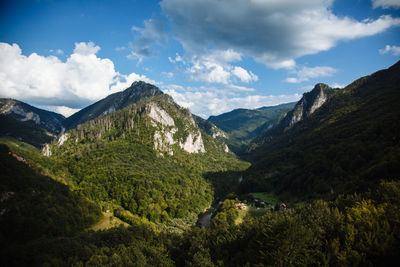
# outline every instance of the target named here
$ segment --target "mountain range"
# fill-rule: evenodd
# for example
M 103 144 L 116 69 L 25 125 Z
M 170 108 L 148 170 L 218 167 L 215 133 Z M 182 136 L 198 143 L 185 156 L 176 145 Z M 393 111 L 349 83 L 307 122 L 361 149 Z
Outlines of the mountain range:
M 225 140 L 231 150 L 236 153 L 239 154 L 244 151 L 253 139 L 269 130 L 274 126 L 285 116 L 287 112 L 291 111 L 296 103 L 288 103 L 270 107 L 264 107 L 257 109 L 236 109 L 230 112 L 215 116 L 210 116 L 208 120 L 226 133 Z
M 17 100 L 0 99 L 0 116 L 0 238 L 8 245 L 0 250 L 0 265 L 11 266 L 80 266 L 84 265 L 127 266 L 282 266 L 303 265 L 360 266 L 391 265 L 398 262 L 400 241 L 400 118 L 400 61 L 389 68 L 361 78 L 340 90 L 320 83 L 297 102 L 251 110 L 241 109 L 204 119 L 193 114 L 155 86 L 144 82 L 135 82 L 126 90 L 111 95 L 66 118 L 58 114 L 38 109 Z M 205 218 L 210 220 L 209 226 L 202 229 L 193 225 Z M 254 207 L 274 201 L 277 205 L 266 208 Z

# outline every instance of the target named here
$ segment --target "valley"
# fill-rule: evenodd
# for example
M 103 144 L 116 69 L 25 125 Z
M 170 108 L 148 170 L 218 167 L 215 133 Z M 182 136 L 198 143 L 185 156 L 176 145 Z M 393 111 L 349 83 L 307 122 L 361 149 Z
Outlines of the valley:
M 145 82 L 135 82 L 123 91 L 112 94 L 68 117 L 35 108 L 17 100 L 0 99 L 0 149 L 1 163 L 0 238 L 6 246 L 0 250 L 1 266 L 298 266 L 318 265 L 333 266 L 389 266 L 399 261 L 400 235 L 400 73 L 400 61 L 389 68 L 361 78 L 341 89 L 318 83 L 297 102 L 251 110 L 241 109 L 204 119 L 193 114 L 155 86 Z

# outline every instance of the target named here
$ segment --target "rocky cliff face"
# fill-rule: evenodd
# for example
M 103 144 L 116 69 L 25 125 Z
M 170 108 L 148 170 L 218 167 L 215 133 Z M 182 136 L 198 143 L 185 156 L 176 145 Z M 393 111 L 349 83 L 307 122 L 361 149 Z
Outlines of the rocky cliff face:
M 85 144 L 98 142 L 103 139 L 110 140 L 128 139 L 133 140 L 140 140 L 145 144 L 152 143 L 155 151 L 161 156 L 168 155 L 173 156 L 176 151 L 184 151 L 188 153 L 206 153 L 206 147 L 203 135 L 208 133 L 202 131 L 194 119 L 190 111 L 177 105 L 170 96 L 164 94 L 143 99 L 137 103 L 129 106 L 122 110 L 93 119 L 59 136 L 58 140 L 54 141 L 50 146 L 46 146 L 43 151 L 43 155 L 50 156 L 57 150 L 62 149 L 63 145 L 72 146 L 79 146 L 80 143 Z M 229 152 L 225 144 L 215 139 L 212 146 L 217 147 L 220 151 Z M 224 133 L 214 126 L 216 135 Z M 216 138 L 206 137 L 210 140 Z
M 263 134 L 259 136 L 247 147 L 246 154 L 249 155 L 253 151 L 259 147 L 271 142 L 276 138 L 280 136 L 284 133 L 290 129 L 296 124 L 301 121 L 307 118 L 317 110 L 325 103 L 334 95 L 340 90 L 338 89 L 329 87 L 328 85 L 322 83 L 318 83 L 310 92 L 304 93 L 302 98 L 297 102 L 293 109 L 286 113 L 286 114 L 275 126 L 271 128 Z
M 190 129 L 188 134 L 186 138 L 182 140 L 178 140 L 174 139 L 174 135 L 180 130 L 176 127 L 174 119 L 163 109 L 154 102 L 150 102 L 146 107 L 148 114 L 151 119 L 152 126 L 157 128 L 154 134 L 154 145 L 155 149 L 161 151 L 166 152 L 171 155 L 173 155 L 172 145 L 179 144 L 179 147 L 189 153 L 194 153 L 205 152 L 204 144 L 203 142 L 201 133 L 192 117 L 190 113 L 183 118 L 186 125 L 183 127 Z
M 305 93 L 298 103 L 295 106 L 292 111 L 288 112 L 286 116 L 282 119 L 280 123 L 280 127 L 286 130 L 298 122 L 304 119 L 313 113 L 327 101 L 329 97 L 336 93 L 338 89 L 334 89 L 325 84 L 320 83 L 314 86 L 312 91 Z
M 4 115 L 22 122 L 26 122 L 44 129 L 52 133 L 56 133 L 57 134 L 63 131 L 63 124 L 65 119 L 62 115 L 52 112 L 36 108 L 20 101 L 15 100 L 11 99 L 0 99 L 0 114 Z

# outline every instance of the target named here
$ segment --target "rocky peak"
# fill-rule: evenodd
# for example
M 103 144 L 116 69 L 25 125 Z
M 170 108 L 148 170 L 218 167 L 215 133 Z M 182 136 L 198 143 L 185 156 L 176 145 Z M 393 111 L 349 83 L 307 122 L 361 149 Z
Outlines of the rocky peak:
M 132 84 L 129 88 L 125 89 L 120 96 L 122 101 L 123 102 L 131 100 L 137 101 L 146 98 L 154 96 L 163 94 L 163 93 L 160 89 L 153 85 L 142 81 L 136 81 L 132 83 Z
M 289 123 L 285 127 L 291 126 L 307 117 L 313 113 L 326 102 L 329 97 L 335 93 L 336 93 L 337 89 L 334 89 L 323 83 L 317 83 L 311 92 L 304 93 L 302 98 L 296 105 L 292 111 L 288 113 L 284 120 Z
M 81 124 L 89 120 L 96 118 L 100 116 L 106 115 L 122 109 L 130 105 L 138 102 L 143 99 L 148 98 L 159 95 L 163 95 L 163 92 L 155 86 L 151 84 L 141 81 L 133 82 L 131 86 L 123 91 L 112 94 L 101 100 L 89 106 L 74 114 L 66 120 L 66 128 L 69 129 L 75 128 L 79 124 Z

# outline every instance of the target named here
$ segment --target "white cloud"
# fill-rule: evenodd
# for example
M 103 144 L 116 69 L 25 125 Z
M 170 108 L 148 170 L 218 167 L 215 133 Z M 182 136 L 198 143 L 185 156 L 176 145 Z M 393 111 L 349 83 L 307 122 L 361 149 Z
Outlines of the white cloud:
M 129 59 L 139 60 L 141 62 L 145 57 L 149 57 L 156 56 L 157 52 L 151 47 L 154 45 L 163 45 L 168 41 L 168 36 L 164 29 L 164 22 L 160 19 L 156 18 L 152 18 L 144 21 L 144 27 L 142 28 L 136 26 L 132 26 L 132 30 L 138 33 L 135 37 L 132 43 L 130 43 L 130 47 L 134 50 L 126 57 Z
M 231 91 L 225 90 L 224 88 L 218 89 L 212 87 L 208 88 L 207 87 L 199 88 L 186 88 L 186 90 L 176 89 L 167 86 L 163 88 L 164 92 L 172 96 L 177 103 L 191 110 L 191 112 L 204 118 L 207 118 L 211 115 L 217 115 L 239 108 L 245 108 L 252 109 L 267 106 L 271 106 L 283 103 L 297 101 L 301 98 L 301 94 L 285 95 L 279 95 L 275 96 L 271 95 L 267 96 L 261 95 L 246 95 L 244 96 L 236 94 L 232 94 Z
M 140 80 L 155 83 L 146 77 L 133 73 L 126 75 L 121 74 L 115 71 L 113 62 L 108 59 L 103 59 L 96 56 L 96 54 L 101 48 L 90 42 L 88 43 L 76 43 L 74 53 L 69 56 L 65 62 L 63 62 L 55 56 L 44 57 L 34 53 L 28 56 L 23 55 L 19 46 L 15 44 L 0 43 L 0 96 L 14 98 L 34 104 L 42 106 L 46 105 L 51 106 L 64 106 L 70 108 L 80 108 L 90 103 L 103 98 L 110 94 L 124 89 L 130 86 L 133 81 Z
M 385 54 L 390 53 L 394 56 L 396 56 L 400 55 L 400 46 L 394 46 L 386 45 L 384 49 L 379 49 L 379 53 L 381 54 Z
M 175 63 L 180 62 L 185 63 L 182 57 L 177 53 L 176 52 L 176 56 L 175 58 L 169 57 L 168 56 L 168 60 L 172 63 Z
M 246 71 L 246 70 L 241 67 L 235 66 L 232 71 L 232 74 L 239 78 L 242 82 L 244 82 L 248 83 L 252 81 L 257 81 L 258 79 L 258 77 L 254 74 L 251 71 L 250 73 Z
M 221 0 L 163 0 L 160 4 L 171 25 L 171 29 L 188 54 L 206 55 L 213 51 L 225 51 L 230 49 L 241 55 L 249 56 L 256 60 L 272 68 L 293 68 L 296 64 L 295 59 L 304 56 L 328 50 L 337 45 L 341 41 L 352 40 L 381 33 L 391 27 L 400 25 L 400 19 L 386 15 L 374 20 L 369 18 L 361 21 L 348 17 L 334 15 L 332 6 L 333 0 L 299 0 L 295 1 L 289 0 Z
M 289 83 L 298 83 L 306 81 L 310 80 L 309 79 L 322 77 L 331 76 L 335 73 L 336 73 L 336 69 L 326 66 L 308 67 L 302 66 L 296 73 L 297 77 L 290 77 L 284 80 Z
M 81 110 L 79 109 L 74 109 L 64 106 L 59 106 L 57 107 L 56 108 L 56 112 L 61 114 L 66 117 L 68 117 L 77 112 Z
M 162 72 L 162 74 L 166 77 L 170 79 L 173 78 L 174 74 L 173 72 Z
M 226 50 L 217 50 L 209 51 L 209 54 L 198 56 L 193 56 L 188 64 L 187 62 L 187 72 L 193 80 L 202 81 L 209 83 L 214 83 L 229 84 L 235 80 L 239 80 L 246 83 L 257 81 L 259 77 L 250 71 L 250 72 L 239 66 L 233 66 L 231 62 L 237 62 L 242 60 L 242 55 L 231 49 Z
M 399 9 L 400 7 L 400 1 L 398 0 L 372 0 L 373 6 L 375 8 L 381 7 L 381 8 L 385 9 L 392 8 Z
M 98 46 L 97 46 L 92 42 L 84 43 L 86 42 L 82 42 L 78 43 L 75 43 L 74 54 L 78 54 L 84 56 L 95 54 L 102 49 Z
M 346 87 L 346 85 L 337 83 L 336 82 L 332 84 L 331 87 L 334 88 L 342 88 Z

